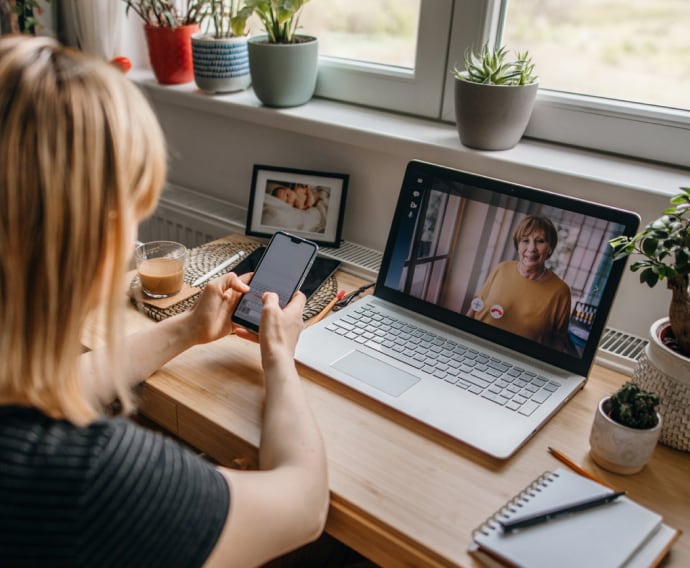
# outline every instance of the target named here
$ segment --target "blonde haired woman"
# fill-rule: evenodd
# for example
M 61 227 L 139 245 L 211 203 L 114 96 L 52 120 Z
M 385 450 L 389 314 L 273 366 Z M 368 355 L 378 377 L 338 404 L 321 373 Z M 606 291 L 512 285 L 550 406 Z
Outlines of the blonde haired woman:
M 231 331 L 230 312 L 248 285 L 232 273 L 209 283 L 194 309 L 132 337 L 120 338 L 118 322 L 126 265 L 133 247 L 137 223 L 154 208 L 165 177 L 165 149 L 162 133 L 146 100 L 119 72 L 108 65 L 45 38 L 4 37 L 0 43 L 0 383 L 0 565 L 255 566 L 317 537 L 323 528 L 329 499 L 322 437 L 308 408 L 292 358 L 302 324 L 303 295 L 298 295 L 281 311 L 274 294 L 265 294 L 260 341 L 266 389 L 259 472 L 240 472 L 212 466 L 168 439 L 140 428 L 125 418 L 106 418 L 103 408 L 117 398 L 127 412 L 134 407 L 129 389 L 189 346 L 218 339 Z M 81 354 L 80 339 L 85 318 L 97 305 L 107 313 L 109 351 Z

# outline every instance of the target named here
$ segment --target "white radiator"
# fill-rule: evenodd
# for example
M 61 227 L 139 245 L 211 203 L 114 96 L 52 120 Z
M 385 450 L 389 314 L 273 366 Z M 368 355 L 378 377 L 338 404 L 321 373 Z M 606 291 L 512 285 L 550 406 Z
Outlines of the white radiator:
M 178 186 L 168 185 L 165 190 L 154 214 L 139 226 L 138 239 L 142 241 L 161 240 L 174 240 L 182 243 L 191 248 L 234 233 L 244 234 L 246 224 L 247 212 L 245 208 Z M 342 262 L 342 269 L 368 280 L 375 280 L 380 267 L 382 253 L 378 251 L 344 240 L 338 248 L 320 247 L 320 254 L 337 259 Z
M 154 214 L 140 225 L 138 238 L 142 241 L 159 240 L 176 240 L 191 248 L 233 233 L 244 234 L 246 224 L 247 210 L 234 204 L 174 185 L 168 185 Z M 647 344 L 648 340 L 611 328 L 606 327 L 595 358 L 597 363 L 630 376 Z M 341 260 L 343 269 L 368 280 L 375 280 L 379 271 L 382 254 L 377 251 L 345 240 L 338 249 L 321 247 L 320 254 Z

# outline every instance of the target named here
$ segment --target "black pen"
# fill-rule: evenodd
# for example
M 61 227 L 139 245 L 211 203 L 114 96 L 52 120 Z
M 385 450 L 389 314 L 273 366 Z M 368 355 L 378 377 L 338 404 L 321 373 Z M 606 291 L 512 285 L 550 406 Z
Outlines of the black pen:
M 572 503 L 561 507 L 543 511 L 514 518 L 507 521 L 498 521 L 505 533 L 518 529 L 528 527 L 534 525 L 543 523 L 560 516 L 600 506 L 610 502 L 625 494 L 624 490 L 619 492 L 613 492 Z

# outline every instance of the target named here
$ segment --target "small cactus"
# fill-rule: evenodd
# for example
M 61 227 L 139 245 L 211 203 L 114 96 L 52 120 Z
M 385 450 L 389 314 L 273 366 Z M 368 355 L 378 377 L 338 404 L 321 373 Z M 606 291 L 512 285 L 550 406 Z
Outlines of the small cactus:
M 610 397 L 608 409 L 609 417 L 613 420 L 625 426 L 638 429 L 648 429 L 656 426 L 658 418 L 657 415 L 657 407 L 660 401 L 659 396 L 641 389 L 640 386 L 632 382 L 626 382 L 617 392 Z

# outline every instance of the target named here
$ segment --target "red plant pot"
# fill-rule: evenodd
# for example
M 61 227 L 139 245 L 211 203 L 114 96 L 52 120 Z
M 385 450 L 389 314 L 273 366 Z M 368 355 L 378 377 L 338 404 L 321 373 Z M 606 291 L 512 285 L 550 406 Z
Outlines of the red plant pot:
M 149 53 L 149 58 L 157 81 L 162 84 L 179 84 L 193 81 L 194 77 L 191 44 L 191 35 L 198 32 L 200 28 L 197 23 L 174 28 L 145 25 L 145 30 Z

